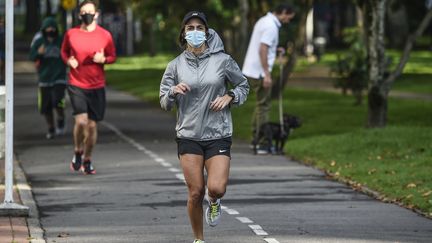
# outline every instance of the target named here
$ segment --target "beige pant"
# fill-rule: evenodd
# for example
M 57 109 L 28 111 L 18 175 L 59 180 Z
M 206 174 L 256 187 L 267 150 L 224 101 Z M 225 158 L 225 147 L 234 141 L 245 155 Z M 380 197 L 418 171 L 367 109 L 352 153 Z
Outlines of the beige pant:
M 252 132 L 254 136 L 261 125 L 269 121 L 269 115 L 271 107 L 271 95 L 272 87 L 264 88 L 262 85 L 264 79 L 258 79 L 248 78 L 251 87 L 254 91 L 256 95 L 256 103 L 254 112 L 252 118 Z

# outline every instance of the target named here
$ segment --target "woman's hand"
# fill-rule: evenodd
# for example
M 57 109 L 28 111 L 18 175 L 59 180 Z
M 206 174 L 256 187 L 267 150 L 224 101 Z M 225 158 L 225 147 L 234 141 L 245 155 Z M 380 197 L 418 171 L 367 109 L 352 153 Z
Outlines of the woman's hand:
M 187 84 L 183 83 L 180 83 L 175 86 L 174 85 L 173 94 L 175 95 L 180 94 L 185 95 L 186 93 L 187 92 L 191 90 L 191 89 Z
M 45 47 L 43 43 L 38 49 L 38 54 L 41 55 L 45 54 Z
M 227 105 L 229 105 L 233 98 L 232 97 L 228 95 L 225 95 L 221 97 L 217 97 L 214 101 L 212 101 L 210 105 L 210 109 L 214 111 L 220 111 L 224 109 Z

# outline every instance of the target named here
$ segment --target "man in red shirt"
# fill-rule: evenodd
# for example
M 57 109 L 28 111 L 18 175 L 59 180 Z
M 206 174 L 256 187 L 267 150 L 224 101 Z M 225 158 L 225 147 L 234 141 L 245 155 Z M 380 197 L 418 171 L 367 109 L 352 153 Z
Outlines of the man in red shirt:
M 61 55 L 64 62 L 70 67 L 68 91 L 72 105 L 75 121 L 73 134 L 74 140 L 74 155 L 70 166 L 72 171 L 77 171 L 81 169 L 85 174 L 95 174 L 96 172 L 91 163 L 91 157 L 92 151 L 97 139 L 97 122 L 103 120 L 105 109 L 105 82 L 104 64 L 114 63 L 116 59 L 115 48 L 111 34 L 106 30 L 99 26 L 96 21 L 99 15 L 96 2 L 92 0 L 84 0 L 79 6 L 79 18 L 82 22 L 80 26 L 75 27 L 66 32 L 62 46 Z

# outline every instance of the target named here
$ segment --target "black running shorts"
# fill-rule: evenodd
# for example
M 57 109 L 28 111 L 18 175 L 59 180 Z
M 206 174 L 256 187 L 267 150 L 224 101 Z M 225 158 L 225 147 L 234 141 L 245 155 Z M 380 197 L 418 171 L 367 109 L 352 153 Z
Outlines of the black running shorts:
M 73 110 L 73 115 L 76 115 L 86 113 L 88 114 L 88 118 L 94 121 L 99 121 L 103 120 L 105 112 L 106 103 L 105 92 L 105 88 L 93 89 L 82 89 L 75 86 L 68 85 L 68 92 Z
M 205 161 L 214 156 L 219 155 L 224 155 L 230 157 L 230 149 L 232 144 L 232 140 L 231 136 L 226 138 L 206 141 L 197 141 L 181 138 L 175 138 L 178 146 L 178 156 L 185 154 L 191 154 L 202 155 Z
M 48 114 L 52 113 L 52 110 L 56 108 L 64 108 L 65 106 L 65 93 L 66 85 L 62 84 L 56 84 L 56 85 L 49 87 L 39 87 L 38 98 L 38 104 L 39 112 L 42 114 Z

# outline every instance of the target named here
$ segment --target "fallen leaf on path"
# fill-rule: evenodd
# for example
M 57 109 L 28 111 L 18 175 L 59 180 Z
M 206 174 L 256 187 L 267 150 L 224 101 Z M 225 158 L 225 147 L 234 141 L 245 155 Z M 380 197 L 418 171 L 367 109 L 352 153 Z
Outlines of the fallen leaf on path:
M 422 194 L 423 197 L 426 197 L 432 194 L 432 191 L 428 191 L 428 192 Z
M 70 234 L 65 232 L 61 232 L 57 237 L 62 238 L 66 238 L 70 236 Z

